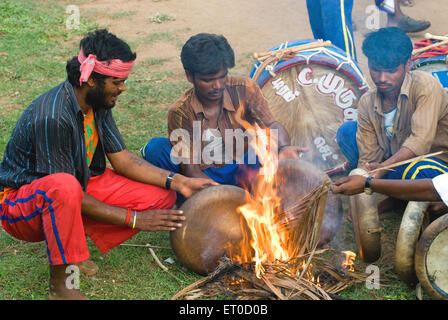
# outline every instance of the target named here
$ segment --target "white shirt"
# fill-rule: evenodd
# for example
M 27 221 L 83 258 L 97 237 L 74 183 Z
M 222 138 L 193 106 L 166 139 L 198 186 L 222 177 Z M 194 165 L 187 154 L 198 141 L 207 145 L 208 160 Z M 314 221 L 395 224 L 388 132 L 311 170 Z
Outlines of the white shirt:
M 432 182 L 437 192 L 444 203 L 448 206 L 448 173 L 444 173 L 432 179 Z

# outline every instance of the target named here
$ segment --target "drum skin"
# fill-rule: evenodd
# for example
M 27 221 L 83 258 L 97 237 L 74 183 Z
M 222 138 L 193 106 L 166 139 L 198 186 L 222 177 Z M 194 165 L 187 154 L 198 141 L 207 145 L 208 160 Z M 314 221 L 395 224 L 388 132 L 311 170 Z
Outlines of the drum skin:
M 202 275 L 210 273 L 217 267 L 219 259 L 226 253 L 225 246 L 229 243 L 237 244 L 242 239 L 244 224 L 240 219 L 240 215 L 236 212 L 236 208 L 245 203 L 246 191 L 238 187 L 225 185 L 206 188 L 191 197 L 180 207 L 186 217 L 182 227 L 170 233 L 170 237 L 172 248 L 179 261 L 190 270 Z M 279 160 L 278 174 L 288 178 L 279 190 L 284 206 L 295 202 L 328 178 L 324 172 L 310 163 L 297 159 Z M 319 239 L 320 246 L 326 243 L 333 238 L 340 226 L 342 218 L 342 203 L 340 197 L 329 192 Z
M 416 247 L 423 224 L 428 203 L 426 202 L 418 202 L 410 201 L 407 206 L 402 218 L 397 238 L 395 254 L 395 261 L 394 265 L 395 271 L 400 279 L 407 283 L 408 285 L 413 286 L 417 283 L 417 278 L 415 272 L 414 259 Z
M 378 260 L 381 254 L 381 239 L 380 224 L 377 206 L 376 194 L 368 195 L 363 193 L 361 194 L 350 196 L 350 205 L 353 229 L 358 250 L 360 256 L 363 261 L 369 263 Z M 366 177 L 367 173 L 365 170 L 359 168 L 351 171 L 349 175 L 362 175 Z
M 360 96 L 367 90 L 367 84 L 361 72 L 354 62 L 348 61 L 343 51 L 333 46 L 331 47 L 298 52 L 296 58 L 278 61 L 273 70 L 274 75 L 265 71 L 255 80 L 260 87 L 270 109 L 274 116 L 287 130 L 291 138 L 291 144 L 307 148 L 311 150 L 303 155 L 303 159 L 311 162 L 324 171 L 330 174 L 340 172 L 347 167 L 347 160 L 340 150 L 336 140 L 336 134 L 339 127 L 346 121 L 357 121 L 357 107 Z M 287 47 L 306 44 L 313 41 L 302 40 L 288 43 L 279 47 Z M 255 75 L 256 66 L 252 71 L 251 76 Z
M 417 245 L 415 255 L 415 268 L 418 280 L 426 293 L 433 299 L 439 299 L 448 300 L 448 213 L 434 221 L 424 230 Z

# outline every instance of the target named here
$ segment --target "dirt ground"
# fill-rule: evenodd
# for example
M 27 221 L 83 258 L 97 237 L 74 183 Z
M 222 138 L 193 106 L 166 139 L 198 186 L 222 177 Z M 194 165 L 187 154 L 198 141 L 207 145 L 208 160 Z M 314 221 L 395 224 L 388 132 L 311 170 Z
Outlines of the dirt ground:
M 205 32 L 222 34 L 227 38 L 234 49 L 237 57 L 237 64 L 234 71 L 243 74 L 249 74 L 248 65 L 238 64 L 253 53 L 267 50 L 283 42 L 288 41 L 314 38 L 310 27 L 305 0 L 207 0 L 129 0 L 125 1 L 109 0 L 89 0 L 69 1 L 79 5 L 81 14 L 91 14 L 99 24 L 108 26 L 109 30 L 130 41 L 135 41 L 153 33 L 169 30 L 182 30 L 180 42 L 184 43 L 190 36 L 200 32 Z M 448 34 L 445 20 L 448 9 L 448 2 L 440 0 L 415 0 L 415 5 L 411 7 L 402 7 L 403 12 L 414 18 L 430 20 L 432 25 L 428 30 L 420 33 L 410 34 L 413 41 L 423 38 L 425 32 L 440 35 Z M 369 7 L 375 2 L 372 0 L 355 0 L 352 16 L 356 28 L 354 32 L 359 64 L 362 71 L 367 75 L 367 66 L 366 59 L 362 54 L 360 48 L 364 36 L 369 30 L 366 26 L 369 22 Z M 137 52 L 139 60 L 150 57 L 165 58 L 175 57 L 174 62 L 165 67 L 181 70 L 181 64 L 178 59 L 180 48 L 174 44 L 165 42 L 157 42 L 156 44 L 139 46 Z M 175 21 L 169 21 L 159 24 L 150 22 L 148 18 L 159 13 L 175 17 Z M 386 14 L 380 13 L 380 26 L 386 26 Z M 129 17 L 117 19 L 116 17 L 129 12 Z

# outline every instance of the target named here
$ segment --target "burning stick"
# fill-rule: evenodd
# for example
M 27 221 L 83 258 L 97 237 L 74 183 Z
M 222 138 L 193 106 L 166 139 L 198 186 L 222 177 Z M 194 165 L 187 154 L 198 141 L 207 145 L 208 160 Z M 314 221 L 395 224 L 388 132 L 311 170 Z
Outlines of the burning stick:
M 254 263 L 244 264 L 232 264 L 226 257 L 222 260 L 215 272 L 180 291 L 171 299 L 193 299 L 199 297 L 203 298 L 216 296 L 222 289 L 226 295 L 231 295 L 239 299 L 272 299 L 291 300 L 295 299 L 304 300 L 323 300 L 342 299 L 337 293 L 356 283 L 364 283 L 369 275 L 364 273 L 348 272 L 344 274 L 336 267 L 329 264 L 326 259 L 317 255 L 328 251 L 328 249 L 314 251 L 313 271 L 307 270 L 314 275 L 311 279 L 305 277 L 299 278 L 289 270 L 293 267 L 299 270 L 305 256 L 294 258 L 287 263 L 281 262 L 266 264 L 266 271 L 260 279 L 256 277 Z M 234 281 L 236 277 L 243 281 Z

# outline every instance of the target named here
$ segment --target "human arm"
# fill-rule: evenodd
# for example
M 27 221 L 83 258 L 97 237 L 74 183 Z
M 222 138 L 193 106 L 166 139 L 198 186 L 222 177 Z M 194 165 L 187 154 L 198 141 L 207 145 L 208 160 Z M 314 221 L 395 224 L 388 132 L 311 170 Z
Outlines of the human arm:
M 388 159 L 381 163 L 366 163 L 365 167 L 369 171 L 382 168 L 395 163 L 413 158 L 415 155 L 411 150 L 406 147 L 401 147 L 397 152 Z M 387 172 L 387 170 L 379 170 L 373 173 L 370 175 L 374 178 L 380 178 L 384 176 Z
M 300 158 L 302 153 L 308 151 L 308 148 L 303 148 L 296 146 L 291 146 L 291 142 L 289 134 L 284 126 L 277 121 L 275 121 L 268 127 L 271 129 L 277 130 L 278 134 L 278 159 L 295 158 Z
M 422 201 L 440 201 L 441 199 L 431 179 L 407 180 L 375 179 L 370 180 L 370 187 L 372 191 L 390 196 L 401 200 Z M 330 185 L 330 190 L 336 194 L 353 195 L 363 193 L 366 179 L 366 176 L 356 175 L 355 175 L 342 178 Z
M 143 159 L 132 153 L 127 148 L 119 152 L 107 154 L 107 156 L 112 166 L 118 174 L 122 175 L 132 180 L 165 188 L 166 182 L 170 172 L 166 170 L 156 167 Z M 205 178 L 192 178 L 176 173 L 173 177 L 170 189 L 179 192 L 187 198 L 204 188 L 218 184 L 207 177 Z
M 137 229 L 144 231 L 172 231 L 182 226 L 181 221 L 186 220 L 182 210 L 159 210 L 159 209 L 143 211 L 135 211 L 136 216 L 134 226 L 134 211 L 128 212 L 128 209 L 109 205 L 93 197 L 85 192 L 82 202 L 82 213 L 91 218 L 100 221 L 116 225 L 126 226 L 130 228 L 134 227 Z M 128 223 L 125 222 L 129 219 Z

